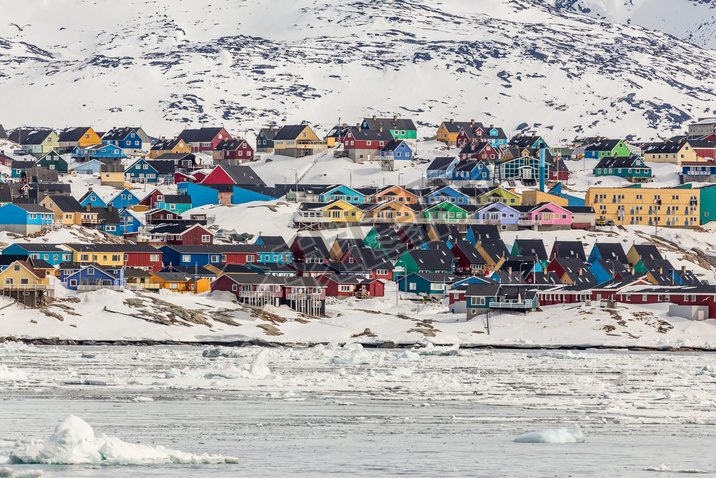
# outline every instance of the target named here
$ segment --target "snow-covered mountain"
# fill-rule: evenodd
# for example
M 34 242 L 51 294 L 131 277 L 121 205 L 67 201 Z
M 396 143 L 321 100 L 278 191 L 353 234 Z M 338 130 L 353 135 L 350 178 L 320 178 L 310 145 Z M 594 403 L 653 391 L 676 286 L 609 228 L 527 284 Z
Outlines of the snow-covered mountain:
M 547 1 L 531 0 L 432 1 L 402 0 L 329 2 L 325 0 L 216 0 L 209 2 L 174 0 L 99 2 L 93 0 L 25 0 L 4 5 L 3 18 L 24 28 L 0 26 L 0 123 L 10 127 L 27 124 L 54 126 L 90 124 L 100 131 L 121 124 L 142 124 L 150 134 L 170 136 L 187 126 L 220 123 L 241 136 L 265 124 L 307 121 L 318 124 L 320 133 L 337 121 L 352 123 L 369 114 L 411 116 L 419 122 L 422 135 L 433 135 L 438 122 L 452 117 L 502 125 L 509 132 L 537 129 L 553 142 L 588 134 L 650 138 L 680 132 L 688 119 L 708 112 L 716 97 L 715 52 L 639 26 L 614 23 L 567 11 Z M 579 0 L 585 5 L 608 4 L 607 0 Z
M 650 29 L 664 32 L 699 46 L 710 49 L 716 49 L 716 3 L 712 0 L 544 0 L 549 4 L 563 10 L 585 14 L 612 22 L 637 25 Z

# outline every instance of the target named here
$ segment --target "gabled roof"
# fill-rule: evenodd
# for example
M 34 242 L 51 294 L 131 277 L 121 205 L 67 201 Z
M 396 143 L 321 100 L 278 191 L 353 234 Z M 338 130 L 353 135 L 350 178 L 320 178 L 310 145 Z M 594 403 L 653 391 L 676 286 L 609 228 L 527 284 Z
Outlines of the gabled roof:
M 604 140 L 597 141 L 589 145 L 584 151 L 611 151 L 623 141 L 619 139 L 614 140 L 610 139 L 602 139 Z
M 29 134 L 23 138 L 20 144 L 25 145 L 38 145 L 43 143 L 46 139 L 52 132 L 51 130 L 43 130 L 41 131 L 34 131 Z
M 288 246 L 285 241 L 283 237 L 279 236 L 260 235 L 256 240 L 258 241 L 259 237 L 262 240 L 263 244 L 269 245 L 282 246 L 288 249 Z
M 383 147 L 382 151 L 385 152 L 392 152 L 399 148 L 401 144 L 405 144 L 405 146 L 409 149 L 411 149 L 404 140 L 400 139 L 394 139 L 390 141 Z
M 364 122 L 370 130 L 377 130 L 382 127 L 386 130 L 394 130 L 417 131 L 415 125 L 411 119 L 406 119 L 394 117 L 392 118 L 381 118 L 373 117 L 371 118 L 364 118 Z
M 244 140 L 242 139 L 233 139 L 229 140 L 223 140 L 218 143 L 214 149 L 216 151 L 235 151 L 241 148 L 241 144 L 245 143 L 249 144 Z
M 610 243 L 596 242 L 593 247 L 599 252 L 602 259 L 610 260 L 614 260 L 620 262 L 624 264 L 628 264 L 628 260 L 626 255 L 620 243 Z
M 466 154 L 473 154 L 482 152 L 486 148 L 492 148 L 492 146 L 489 142 L 483 141 L 476 141 L 469 143 L 463 147 L 463 148 L 460 152 L 461 155 Z
M 631 274 L 630 269 L 623 263 L 617 260 L 613 259 L 601 259 L 595 262 L 606 271 L 614 278 L 618 273 L 623 277 Z
M 123 127 L 121 128 L 115 128 L 106 132 L 106 133 L 100 137 L 104 141 L 119 141 L 123 140 L 133 132 L 137 132 L 139 128 L 135 127 Z
M 220 165 L 219 167 L 223 169 L 234 181 L 238 185 L 259 185 L 266 186 L 263 180 L 255 173 L 251 167 L 247 166 L 228 166 Z
M 272 128 L 261 128 L 259 134 L 263 133 L 265 137 L 269 140 L 273 140 L 278 132 L 279 130 L 280 129 Z
M 478 252 L 476 248 L 472 244 L 465 240 L 457 240 L 453 247 L 459 249 L 471 264 L 486 264 L 485 260 Z
M 600 169 L 619 168 L 629 168 L 640 158 L 633 156 L 616 156 L 618 157 L 604 156 L 594 168 Z M 638 167 L 643 168 L 651 169 L 648 165 L 644 165 Z
M 524 148 L 531 147 L 542 137 L 531 135 L 533 136 L 525 135 L 517 135 L 509 140 L 508 144 L 515 147 L 520 148 Z
M 451 253 L 442 252 L 433 250 L 412 249 L 406 252 L 418 266 L 420 271 L 432 271 L 436 270 L 441 271 L 452 271 L 452 261 L 455 256 Z
M 454 162 L 456 158 L 448 156 L 449 157 L 438 157 L 433 160 L 426 170 L 431 171 L 435 171 L 439 170 L 442 171 L 447 170 L 448 167 Z
M 174 161 L 168 158 L 164 157 L 168 155 L 161 155 L 161 159 L 151 160 L 146 160 L 147 164 L 154 168 L 157 172 L 157 173 L 161 175 L 174 174 L 175 170 L 175 165 Z
M 91 127 L 76 127 L 74 128 L 70 128 L 60 132 L 59 135 L 59 142 L 76 142 L 83 138 L 83 137 Z
M 74 197 L 67 195 L 53 195 L 48 196 L 51 201 L 63 212 L 86 212 L 86 210 Z
M 151 150 L 155 151 L 172 150 L 177 147 L 178 144 L 183 140 L 180 138 L 173 139 L 158 140 L 151 148 Z
M 546 252 L 543 241 L 538 239 L 515 239 L 515 245 L 519 255 L 522 256 L 537 256 L 541 260 L 548 260 L 548 255 Z
M 461 129 L 465 129 L 465 131 L 472 131 L 479 127 L 484 130 L 483 124 L 479 122 L 462 122 L 451 120 L 449 121 L 443 121 L 442 125 L 443 124 L 449 133 L 458 133 Z
M 286 125 L 279 129 L 277 133 L 274 137 L 274 141 L 285 140 L 294 140 L 303 132 L 307 125 Z
M 379 129 L 360 129 L 355 127 L 351 127 L 350 131 L 356 140 L 363 141 L 380 141 L 389 142 L 393 141 L 393 137 L 389 130 L 385 129 L 382 131 Z
M 297 236 L 294 240 L 303 252 L 306 258 L 307 257 L 329 258 L 330 254 L 325 243 L 321 237 L 311 236 Z
M 186 143 L 205 143 L 212 142 L 222 130 L 222 127 L 205 127 L 197 129 L 185 129 L 179 134 L 177 138 L 182 140 Z
M 575 285 L 581 286 L 585 285 L 596 284 L 596 281 L 593 275 L 587 268 L 586 264 L 578 258 L 557 258 L 555 260 L 565 272 L 566 275 L 570 278 L 571 282 Z
M 470 172 L 477 168 L 481 165 L 484 167 L 484 162 L 477 160 L 472 159 L 468 160 L 462 161 L 455 165 L 454 172 Z
M 643 154 L 666 154 L 677 153 L 684 147 L 685 143 L 669 142 L 659 143 L 651 144 L 643 149 Z
M 586 257 L 583 245 L 582 245 L 581 241 L 555 241 L 553 247 L 557 257 L 564 258 L 577 258 L 583 262 L 586 262 Z
M 643 261 L 647 259 L 656 260 L 664 260 L 660 253 L 658 249 L 655 245 L 651 244 L 643 244 L 639 245 L 634 243 L 633 248 L 641 260 Z

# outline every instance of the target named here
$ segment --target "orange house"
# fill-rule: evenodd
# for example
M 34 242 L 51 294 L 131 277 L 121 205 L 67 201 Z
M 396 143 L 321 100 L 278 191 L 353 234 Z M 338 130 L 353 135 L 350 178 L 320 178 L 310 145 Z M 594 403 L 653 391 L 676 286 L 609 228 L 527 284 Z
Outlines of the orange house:
M 404 204 L 418 204 L 418 197 L 400 186 L 393 186 L 389 186 L 378 191 L 373 195 L 374 202 L 379 203 L 386 201 L 395 201 Z
M 158 284 L 160 289 L 167 289 L 173 292 L 184 293 L 200 293 L 210 291 L 210 280 L 206 278 L 199 278 L 187 277 L 185 274 L 177 272 L 156 272 L 147 271 L 151 277 L 151 283 Z

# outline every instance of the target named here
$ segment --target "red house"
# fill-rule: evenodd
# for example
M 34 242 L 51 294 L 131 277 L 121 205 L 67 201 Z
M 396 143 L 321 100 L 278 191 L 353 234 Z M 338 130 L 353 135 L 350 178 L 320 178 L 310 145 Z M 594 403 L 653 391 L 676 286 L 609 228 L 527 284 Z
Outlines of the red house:
M 480 160 L 486 163 L 494 161 L 499 158 L 499 152 L 488 142 L 481 141 L 479 142 L 476 141 L 466 144 L 459 153 L 459 157 L 461 161 L 469 159 L 475 159 Z
M 213 128 L 186 129 L 180 133 L 177 139 L 183 140 L 190 148 L 192 152 L 209 151 L 213 151 L 220 142 L 224 140 L 231 140 L 232 138 L 226 130 L 222 127 L 215 127 Z
M 170 223 L 168 224 L 160 224 L 148 232 L 149 238 L 149 242 L 153 244 L 170 245 L 213 245 L 214 234 L 199 223 L 192 224 L 180 223 Z
M 156 224 L 174 222 L 181 221 L 182 219 L 180 215 L 171 211 L 163 209 L 154 209 L 145 213 L 145 223 L 149 225 L 150 224 Z
M 318 281 L 326 285 L 326 295 L 332 297 L 343 297 L 354 296 L 363 298 L 374 297 L 384 297 L 384 284 L 381 280 L 373 279 L 365 279 L 359 276 L 352 276 L 329 274 L 331 275 L 322 275 L 315 277 Z
M 157 203 L 163 202 L 164 196 L 162 192 L 157 189 L 155 189 L 144 197 L 139 203 L 139 205 L 146 206 L 151 210 L 155 208 Z
M 338 262 L 349 264 L 359 264 L 362 268 L 370 273 L 370 279 L 380 279 L 389 281 L 393 281 L 393 264 L 388 260 L 383 252 L 379 249 L 375 249 L 364 247 L 351 247 L 343 253 Z
M 117 246 L 122 249 L 124 254 L 124 267 L 132 267 L 157 272 L 162 269 L 162 251 L 146 244 L 126 244 L 126 245 Z
M 174 183 L 177 184 L 185 182 L 193 183 L 198 182 L 194 176 L 193 174 L 179 172 L 175 172 L 174 175 Z
M 208 185 L 220 184 L 239 185 L 243 184 L 250 185 L 259 185 L 264 186 L 266 185 L 256 173 L 248 166 L 237 166 L 217 165 L 201 182 L 201 184 Z
M 231 140 L 225 140 L 218 143 L 212 153 L 214 164 L 240 164 L 254 159 L 254 151 L 247 141 L 242 139 L 235 139 Z

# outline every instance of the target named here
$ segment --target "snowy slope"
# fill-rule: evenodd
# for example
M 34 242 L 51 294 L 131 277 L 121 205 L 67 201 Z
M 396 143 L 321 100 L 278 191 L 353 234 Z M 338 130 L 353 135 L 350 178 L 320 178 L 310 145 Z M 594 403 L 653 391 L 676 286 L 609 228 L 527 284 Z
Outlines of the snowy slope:
M 307 121 L 318 124 L 319 133 L 338 121 L 352 123 L 369 114 L 410 116 L 418 120 L 422 136 L 433 136 L 438 122 L 453 117 L 503 125 L 508 133 L 538 128 L 552 142 L 587 134 L 649 138 L 681 131 L 684 122 L 707 111 L 713 100 L 716 82 L 711 69 L 716 53 L 640 27 L 614 24 L 553 8 L 549 3 L 527 0 L 445 1 L 439 4 L 417 0 L 379 2 L 273 1 L 221 0 L 210 2 L 156 0 L 112 3 L 83 0 L 31 0 L 4 5 L 4 18 L 20 25 L 31 24 L 21 32 L 12 25 L 0 29 L 0 97 L 5 125 L 59 126 L 89 124 L 101 131 L 115 125 L 141 123 L 150 134 L 170 136 L 187 126 L 219 123 L 249 139 L 262 124 Z
M 716 7 L 712 0 L 592 0 L 543 0 L 549 4 L 568 11 L 580 13 L 612 22 L 638 25 L 649 29 L 661 31 L 704 48 L 712 49 L 716 48 Z

